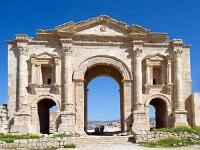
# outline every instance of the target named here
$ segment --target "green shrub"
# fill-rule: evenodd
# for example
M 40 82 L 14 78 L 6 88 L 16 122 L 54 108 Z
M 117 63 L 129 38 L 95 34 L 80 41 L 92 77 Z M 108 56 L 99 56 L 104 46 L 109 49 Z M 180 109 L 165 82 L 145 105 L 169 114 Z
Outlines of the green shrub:
M 193 133 L 193 131 L 191 127 L 189 126 L 179 126 L 175 128 L 171 128 L 171 132 L 180 133 L 180 132 L 184 132 Z
M 53 138 L 60 137 L 60 138 L 67 137 L 71 137 L 73 136 L 65 133 L 61 133 L 63 134 L 57 134 L 53 135 Z
M 20 135 L 6 134 L 0 134 L 0 141 L 5 141 L 7 143 L 12 143 L 15 141 L 13 140 L 24 139 L 37 139 L 41 137 L 38 135 L 32 135 L 28 134 L 24 135 Z
M 178 147 L 185 146 L 189 145 L 198 144 L 198 142 L 195 142 L 189 139 L 183 139 L 175 137 L 170 137 L 168 138 L 154 142 L 140 142 L 139 144 L 142 146 L 154 148 L 152 147 Z
M 191 128 L 193 129 L 193 130 L 200 134 L 200 126 L 196 126 Z
M 73 143 L 68 144 L 64 145 L 64 148 L 76 148 L 76 145 Z
M 200 126 L 195 127 L 185 126 L 177 126 L 179 127 L 171 128 L 157 128 L 159 129 L 154 128 L 150 131 L 156 132 L 160 131 L 158 132 L 167 132 L 178 133 L 182 133 L 180 132 L 184 133 L 182 132 L 195 133 L 199 133 L 200 135 Z
M 150 131 L 157 132 L 157 131 L 162 132 L 170 132 L 171 129 L 169 128 L 160 128 L 156 129 L 158 128 L 154 128 Z

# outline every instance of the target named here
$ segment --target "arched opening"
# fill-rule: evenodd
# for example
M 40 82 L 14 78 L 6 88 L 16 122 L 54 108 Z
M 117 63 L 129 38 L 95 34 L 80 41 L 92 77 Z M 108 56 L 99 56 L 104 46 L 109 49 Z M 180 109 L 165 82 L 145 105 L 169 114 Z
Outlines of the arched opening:
M 156 127 L 156 123 L 155 119 L 157 119 L 155 117 L 156 111 L 154 106 L 152 105 L 151 104 L 149 108 L 150 116 L 149 120 L 150 124 L 150 129 L 155 128 Z
M 55 109 L 57 108 L 51 109 L 51 108 L 57 104 L 52 100 L 50 99 L 41 99 L 43 100 L 39 101 L 37 105 L 38 105 L 38 111 L 39 121 L 40 129 L 40 133 L 45 134 L 49 134 L 50 132 L 50 122 L 51 112 L 55 112 Z
M 167 103 L 163 100 L 159 98 L 155 98 L 151 100 L 149 104 L 150 104 L 150 118 L 151 120 L 153 116 L 155 119 L 155 124 L 150 126 L 155 126 L 157 128 L 163 128 L 167 127 Z M 156 114 L 153 114 L 154 113 Z
M 92 126 L 90 123 L 90 128 L 91 130 L 91 126 L 95 127 L 101 124 L 105 126 L 106 135 L 111 135 L 122 130 L 123 131 L 124 126 L 123 124 L 124 120 L 123 111 L 124 113 L 123 107 L 122 82 L 121 84 L 122 78 L 122 77 L 119 71 L 113 67 L 112 66 L 98 65 L 92 67 L 88 69 L 85 75 L 85 95 L 84 122 L 84 129 L 87 134 L 88 128 L 89 130 L 88 125 L 89 121 L 100 121 L 92 124 Z M 93 95 L 92 94 L 99 91 L 94 91 L 94 90 L 99 87 L 93 87 L 93 82 L 97 82 L 94 86 L 102 86 L 100 92 L 102 92 L 97 94 Z M 95 109 L 95 113 L 102 113 L 101 115 L 99 114 L 88 114 L 93 112 L 92 111 L 91 109 Z M 111 125 L 109 126 L 109 130 L 107 125 Z M 100 83 L 98 83 L 98 80 L 99 80 Z M 112 127 L 113 124 L 113 129 Z

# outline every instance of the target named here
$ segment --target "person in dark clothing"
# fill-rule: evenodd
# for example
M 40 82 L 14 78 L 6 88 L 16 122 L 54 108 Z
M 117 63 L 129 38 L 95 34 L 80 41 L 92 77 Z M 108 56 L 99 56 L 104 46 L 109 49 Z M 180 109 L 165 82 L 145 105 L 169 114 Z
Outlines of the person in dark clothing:
M 95 127 L 95 135 L 99 135 L 100 134 L 99 127 Z
M 104 125 L 101 125 L 100 128 L 100 134 L 103 135 L 104 131 L 104 127 L 105 129 Z

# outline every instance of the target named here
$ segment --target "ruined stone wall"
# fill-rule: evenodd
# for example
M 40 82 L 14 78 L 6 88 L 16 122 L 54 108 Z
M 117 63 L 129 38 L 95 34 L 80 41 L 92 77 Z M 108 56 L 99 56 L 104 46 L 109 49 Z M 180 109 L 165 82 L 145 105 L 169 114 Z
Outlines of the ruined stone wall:
M 8 115 L 7 105 L 2 105 L 4 106 L 0 106 L 0 133 L 8 133 L 9 132 L 8 123 L 9 120 Z

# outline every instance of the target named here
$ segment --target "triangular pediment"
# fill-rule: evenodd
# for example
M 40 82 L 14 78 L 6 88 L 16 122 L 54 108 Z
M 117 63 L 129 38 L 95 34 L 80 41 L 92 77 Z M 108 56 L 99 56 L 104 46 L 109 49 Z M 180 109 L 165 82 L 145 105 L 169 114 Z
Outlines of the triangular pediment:
M 155 60 L 165 60 L 166 58 L 167 57 L 161 54 L 157 53 L 156 54 L 147 56 L 146 59 Z
M 84 21 L 77 23 L 70 22 L 56 27 L 55 29 L 59 32 L 72 32 L 76 34 L 87 35 L 93 35 L 112 36 L 121 36 L 125 35 L 125 36 L 132 32 L 141 33 L 143 32 L 144 33 L 148 32 L 148 30 L 137 25 L 132 25 L 130 26 L 124 23 L 111 18 L 107 16 L 103 15 L 104 16 L 101 16 Z
M 92 35 L 90 34 L 94 35 L 107 36 L 121 36 L 129 34 L 127 32 L 120 29 L 116 27 L 114 27 L 104 23 L 103 25 L 103 23 L 98 25 L 97 25 L 93 27 L 91 27 L 87 29 L 77 32 L 77 34 L 86 35 Z
M 46 52 L 44 52 L 35 56 L 37 57 L 35 58 L 40 59 L 50 59 L 56 57 L 56 55 Z

